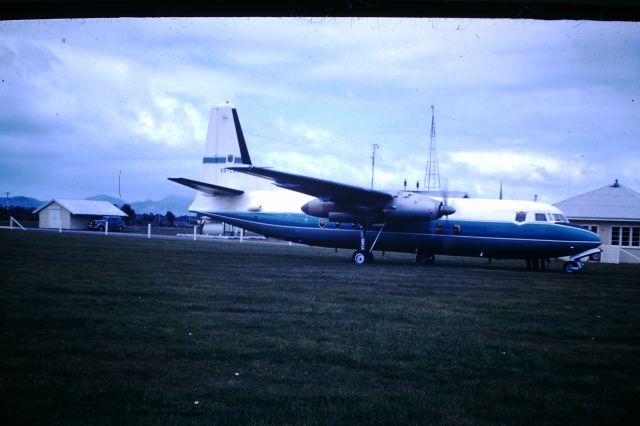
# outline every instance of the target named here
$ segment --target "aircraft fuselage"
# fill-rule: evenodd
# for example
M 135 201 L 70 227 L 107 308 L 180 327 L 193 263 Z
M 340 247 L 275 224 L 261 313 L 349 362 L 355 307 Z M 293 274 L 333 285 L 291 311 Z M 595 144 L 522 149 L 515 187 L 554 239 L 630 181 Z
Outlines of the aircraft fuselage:
M 452 199 L 448 202 L 457 210 L 454 215 L 430 221 L 387 221 L 374 248 L 379 251 L 418 252 L 463 256 L 476 256 L 496 258 L 550 258 L 575 255 L 597 247 L 601 244 L 599 237 L 594 233 L 568 223 L 560 210 L 546 203 L 510 200 L 464 199 Z M 312 197 L 285 190 L 250 191 L 241 197 L 198 197 L 191 207 L 193 211 L 247 230 L 274 238 L 321 247 L 354 248 L 360 239 L 360 225 L 333 221 L 304 214 L 299 208 Z M 365 239 L 371 243 L 378 235 L 382 223 L 370 225 L 365 231 Z

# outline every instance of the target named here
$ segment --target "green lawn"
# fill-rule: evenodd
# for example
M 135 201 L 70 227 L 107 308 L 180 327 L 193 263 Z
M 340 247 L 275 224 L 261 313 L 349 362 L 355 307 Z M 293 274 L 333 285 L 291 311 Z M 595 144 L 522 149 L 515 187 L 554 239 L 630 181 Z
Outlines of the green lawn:
M 145 239 L 0 230 L 0 409 L 3 424 L 506 424 L 640 424 L 640 266 L 589 264 L 578 274 L 563 274 L 559 262 L 547 273 L 524 271 L 524 262 L 445 258 L 428 267 L 416 266 L 411 255 L 396 254 L 378 255 L 374 264 L 357 267 L 351 263 L 350 252 L 268 243 Z

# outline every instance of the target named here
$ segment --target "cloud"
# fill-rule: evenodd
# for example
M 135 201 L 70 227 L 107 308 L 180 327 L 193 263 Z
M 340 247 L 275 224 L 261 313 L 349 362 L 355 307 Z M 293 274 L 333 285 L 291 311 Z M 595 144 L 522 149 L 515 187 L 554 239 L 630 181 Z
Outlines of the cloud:
M 437 142 L 442 180 L 478 196 L 494 196 L 500 179 L 527 198 L 536 193 L 557 199 L 599 186 L 617 177 L 639 189 L 637 140 L 640 135 L 640 89 L 639 24 L 633 23 L 418 19 L 109 19 L 0 22 L 0 97 L 0 164 L 6 189 L 26 195 L 47 190 L 57 196 L 64 191 L 88 195 L 109 190 L 119 170 L 125 171 L 132 198 L 160 197 L 182 189 L 165 181 L 168 176 L 198 177 L 210 107 L 227 100 L 236 103 L 253 158 L 264 165 L 365 186 L 370 186 L 372 143 L 380 146 L 376 159 L 376 187 L 399 188 L 406 177 L 410 187 L 423 178 L 428 154 L 430 105 L 436 105 Z

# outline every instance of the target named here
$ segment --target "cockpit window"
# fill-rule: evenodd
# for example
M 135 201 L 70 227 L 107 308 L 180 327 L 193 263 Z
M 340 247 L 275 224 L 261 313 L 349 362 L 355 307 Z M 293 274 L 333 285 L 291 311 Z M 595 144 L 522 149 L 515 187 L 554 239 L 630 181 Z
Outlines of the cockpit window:
M 561 214 L 555 214 L 554 212 L 553 217 L 555 222 L 567 222 L 567 220 L 565 216 Z
M 547 221 L 546 214 L 544 213 L 535 213 L 535 220 L 537 221 L 541 221 L 545 222 Z

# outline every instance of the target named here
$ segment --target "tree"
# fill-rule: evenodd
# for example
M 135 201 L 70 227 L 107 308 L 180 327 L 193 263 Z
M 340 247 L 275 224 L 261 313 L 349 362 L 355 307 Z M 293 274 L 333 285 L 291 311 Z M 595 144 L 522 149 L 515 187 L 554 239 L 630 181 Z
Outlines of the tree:
M 124 204 L 121 208 L 122 211 L 127 214 L 126 224 L 129 225 L 133 225 L 135 222 L 136 214 L 135 212 L 129 204 Z
M 167 211 L 165 217 L 168 222 L 170 226 L 175 226 L 174 223 L 176 217 L 171 211 Z

